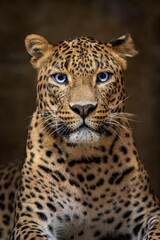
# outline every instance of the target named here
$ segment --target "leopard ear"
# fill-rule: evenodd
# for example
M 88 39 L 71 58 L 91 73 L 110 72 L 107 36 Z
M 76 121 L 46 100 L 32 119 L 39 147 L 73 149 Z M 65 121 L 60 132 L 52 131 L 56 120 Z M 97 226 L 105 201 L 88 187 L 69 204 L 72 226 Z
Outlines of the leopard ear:
M 49 49 L 50 51 L 53 47 L 45 38 L 39 35 L 35 34 L 30 34 L 32 35 L 28 35 L 25 40 L 25 46 L 29 54 L 31 60 L 30 60 L 34 68 L 39 68 L 44 61 L 44 57 L 46 60 L 47 55 L 50 53 Z
M 115 40 L 108 43 L 107 46 L 113 50 L 113 51 L 117 56 L 118 57 L 123 69 L 126 69 L 126 65 L 127 65 L 126 61 L 126 57 L 133 57 L 139 53 L 135 49 L 133 41 L 129 33 L 126 33 L 126 34 L 122 36 Z

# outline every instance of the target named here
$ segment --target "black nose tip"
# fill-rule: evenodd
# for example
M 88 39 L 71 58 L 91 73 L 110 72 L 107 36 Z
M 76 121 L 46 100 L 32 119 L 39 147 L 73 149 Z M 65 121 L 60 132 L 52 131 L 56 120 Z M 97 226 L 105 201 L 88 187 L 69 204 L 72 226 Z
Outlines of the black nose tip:
M 82 117 L 84 120 L 89 114 L 90 113 L 96 109 L 97 105 L 90 104 L 84 105 L 80 105 L 76 104 L 72 106 L 71 109 L 76 113 Z

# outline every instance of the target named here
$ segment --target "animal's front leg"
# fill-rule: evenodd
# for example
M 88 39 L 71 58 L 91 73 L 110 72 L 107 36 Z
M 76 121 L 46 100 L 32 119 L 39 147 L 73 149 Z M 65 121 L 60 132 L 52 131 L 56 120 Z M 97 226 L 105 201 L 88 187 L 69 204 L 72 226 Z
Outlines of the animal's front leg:
M 55 234 L 48 232 L 51 230 L 47 229 L 43 229 L 43 227 L 38 225 L 34 219 L 32 220 L 34 221 L 18 221 L 13 230 L 12 234 L 10 238 L 10 240 L 57 240 L 57 238 L 53 235 Z
M 157 211 L 155 215 L 152 214 L 154 213 L 147 215 L 143 215 L 145 219 L 146 220 L 142 223 L 144 224 L 140 223 L 137 226 L 137 230 L 139 227 L 139 231 L 136 240 L 156 240 L 160 239 L 160 213 L 158 208 Z M 153 211 L 157 209 L 155 209 L 150 210 Z
M 148 234 L 147 239 L 148 240 L 156 240 L 160 239 L 160 220 L 154 224 L 151 228 Z
M 25 198 L 27 195 L 27 197 L 30 195 L 27 193 L 23 194 L 23 192 L 24 188 L 22 186 L 19 190 L 17 198 L 16 207 L 14 227 L 11 235 L 10 240 L 57 240 L 56 233 L 55 234 L 53 223 L 51 223 L 51 217 L 53 213 L 52 213 L 45 208 L 45 206 L 44 202 L 36 201 L 35 197 L 37 196 L 35 194 L 32 190 L 32 200 L 29 196 L 29 198 Z

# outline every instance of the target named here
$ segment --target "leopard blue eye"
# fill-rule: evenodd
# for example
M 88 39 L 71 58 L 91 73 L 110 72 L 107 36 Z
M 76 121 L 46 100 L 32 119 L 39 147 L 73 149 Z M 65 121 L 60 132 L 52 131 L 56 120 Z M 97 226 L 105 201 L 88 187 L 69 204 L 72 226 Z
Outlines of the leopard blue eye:
M 55 73 L 57 74 L 53 74 L 52 77 L 53 79 L 54 77 L 54 80 L 58 83 L 62 84 L 66 82 L 67 80 L 67 76 L 65 74 L 61 73 Z
M 97 81 L 100 82 L 105 82 L 110 78 L 112 74 L 108 72 L 100 72 L 97 76 Z

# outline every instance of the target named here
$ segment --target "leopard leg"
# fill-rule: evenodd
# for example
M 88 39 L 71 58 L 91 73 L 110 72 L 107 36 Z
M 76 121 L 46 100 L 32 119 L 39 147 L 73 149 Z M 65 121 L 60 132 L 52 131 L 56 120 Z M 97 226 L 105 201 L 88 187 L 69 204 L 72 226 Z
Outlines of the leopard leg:
M 47 232 L 40 226 L 33 221 L 25 221 L 25 223 L 23 222 L 24 223 L 17 222 L 17 223 L 14 228 L 11 237 L 10 235 L 10 240 L 44 240 L 57 240 L 57 239 L 54 235 Z
M 141 229 L 140 227 L 139 232 L 137 236 L 136 240 L 156 240 L 160 239 L 160 213 L 159 210 L 155 216 L 151 215 L 146 216 L 145 222 L 142 223 L 144 224 L 139 224 L 138 227 L 141 226 Z
M 151 228 L 148 234 L 147 239 L 148 240 L 156 240 L 160 239 L 160 220 L 154 224 Z

